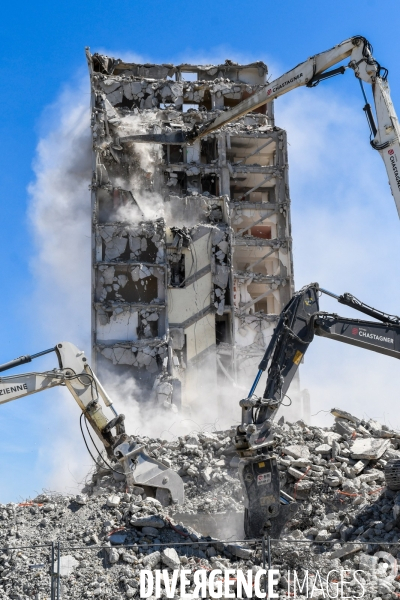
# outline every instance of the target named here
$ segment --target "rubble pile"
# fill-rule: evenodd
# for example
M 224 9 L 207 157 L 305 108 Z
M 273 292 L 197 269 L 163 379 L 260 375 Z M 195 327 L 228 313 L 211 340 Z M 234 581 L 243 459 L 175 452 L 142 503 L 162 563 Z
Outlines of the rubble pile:
M 243 511 L 243 494 L 237 471 L 239 459 L 237 455 L 233 441 L 236 429 L 232 429 L 213 433 L 203 432 L 198 434 L 194 432 L 171 442 L 145 437 L 135 437 L 139 444 L 145 444 L 149 455 L 178 472 L 185 484 L 185 501 L 183 506 L 173 505 L 166 508 L 170 515 L 183 512 L 190 514 L 195 514 L 199 512 L 214 513 L 229 511 Z M 113 491 L 125 491 L 125 477 L 112 471 L 103 465 L 98 467 L 93 475 L 92 481 L 85 489 L 86 493 L 93 495 L 102 494 Z M 142 488 L 137 488 L 139 494 L 143 493 Z
M 233 428 L 225 431 L 192 433 L 171 442 L 143 437 L 137 440 L 146 444 L 149 454 L 176 470 L 184 480 L 186 497 L 184 506 L 164 506 L 139 486 L 127 491 L 124 475 L 110 469 L 100 461 L 90 481 L 78 497 L 44 493 L 28 503 L 0 505 L 0 599 L 47 598 L 50 584 L 50 548 L 38 545 L 61 541 L 61 581 L 63 598 L 139 598 L 139 575 L 141 569 L 239 569 L 256 571 L 262 567 L 261 541 L 238 541 L 207 536 L 189 526 L 182 515 L 218 515 L 223 519 L 233 512 L 243 513 L 243 494 L 237 471 L 238 460 L 233 443 L 235 432 Z M 311 573 L 326 574 L 333 569 L 360 570 L 358 577 L 365 587 L 364 598 L 388 600 L 399 596 L 400 588 L 392 563 L 398 557 L 400 528 L 400 492 L 385 487 L 385 467 L 394 476 L 393 460 L 400 458 L 400 434 L 373 420 L 361 420 L 339 409 L 333 409 L 334 425 L 329 428 L 310 426 L 301 421 L 291 424 L 280 421 L 274 425 L 275 449 L 283 490 L 296 498 L 300 507 L 280 539 L 272 542 L 272 566 L 280 571 L 278 590 L 282 599 L 293 593 L 285 573 L 289 569 L 309 569 Z

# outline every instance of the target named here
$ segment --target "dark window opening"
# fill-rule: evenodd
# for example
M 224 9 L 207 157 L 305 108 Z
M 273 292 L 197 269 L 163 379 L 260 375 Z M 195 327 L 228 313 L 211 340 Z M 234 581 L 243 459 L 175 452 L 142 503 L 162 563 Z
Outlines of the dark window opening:
M 128 99 L 124 94 L 120 103 L 114 105 L 119 108 L 125 107 L 129 109 L 129 110 L 133 110 L 137 105 L 138 103 L 137 99 L 136 101 L 133 99 Z
M 264 312 L 262 313 L 267 314 L 269 313 L 268 306 L 268 298 L 265 298 L 260 301 L 254 304 L 254 308 L 255 312 Z
M 141 261 L 150 263 L 155 262 L 158 254 L 158 249 L 155 243 L 151 239 L 151 238 L 146 237 L 146 250 L 138 250 L 134 252 L 131 252 L 130 245 L 127 237 L 127 244 L 125 250 L 115 259 L 110 262 L 115 262 L 135 262 L 139 262 Z M 102 238 L 102 260 L 107 261 L 106 250 L 106 243 Z
M 148 321 L 141 316 L 139 316 L 139 321 L 137 331 L 139 339 L 143 339 L 151 337 L 157 337 L 158 333 L 158 321 Z M 156 359 L 160 367 L 161 364 L 161 360 L 159 356 L 157 356 Z
M 164 161 L 168 164 L 175 164 L 183 161 L 183 150 L 182 146 L 178 145 L 163 145 Z
M 216 331 L 216 344 L 218 345 L 222 343 L 231 343 L 231 336 L 229 316 L 227 315 L 221 315 L 223 316 L 216 315 L 215 329 Z
M 230 290 L 229 283 L 225 289 L 225 293 L 224 297 L 225 301 L 225 307 L 230 306 L 231 297 L 230 292 Z
M 184 287 L 185 275 L 185 258 L 184 254 L 178 255 L 174 253 L 168 256 L 170 267 L 170 280 L 169 284 L 171 287 L 178 288 Z
M 125 285 L 121 285 L 116 289 L 113 287 L 118 283 L 113 281 L 113 283 L 102 286 L 106 291 L 106 296 L 102 298 L 104 302 L 116 301 L 120 301 L 132 303 L 150 303 L 158 298 L 158 278 L 152 275 L 134 282 L 128 275 Z M 98 296 L 97 298 L 98 302 L 100 299 Z M 102 292 L 101 288 L 98 292 Z
M 213 159 L 214 161 L 217 157 L 217 145 L 216 140 L 213 138 L 206 140 L 201 140 L 201 156 L 204 160 L 205 164 L 210 164 Z
M 136 208 L 140 218 L 141 212 L 135 199 L 130 191 L 119 189 L 121 188 L 113 188 L 111 191 L 100 188 L 97 192 L 98 210 L 99 222 L 102 223 L 113 221 L 118 217 L 118 209 L 123 207 L 130 208 L 128 207 Z
M 201 180 L 201 186 L 202 192 L 207 192 L 215 196 L 217 195 L 217 176 L 215 175 L 205 175 Z
M 165 182 L 171 194 L 172 193 L 178 194 L 185 193 L 187 189 L 187 177 L 185 172 L 176 172 L 176 170 L 173 174 L 168 172 L 165 173 Z M 171 177 L 171 175 L 175 175 L 177 177 Z

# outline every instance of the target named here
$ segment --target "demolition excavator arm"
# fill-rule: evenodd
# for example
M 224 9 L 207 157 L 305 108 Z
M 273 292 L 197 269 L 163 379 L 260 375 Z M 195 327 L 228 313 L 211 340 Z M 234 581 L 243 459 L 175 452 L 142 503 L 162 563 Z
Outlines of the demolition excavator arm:
M 355 36 L 328 50 L 312 56 L 272 82 L 268 83 L 259 91 L 230 109 L 222 112 L 215 118 L 200 126 L 196 125 L 192 130 L 153 134 L 133 135 L 119 138 L 120 143 L 133 142 L 140 142 L 170 144 L 191 144 L 195 139 L 203 137 L 292 90 L 303 86 L 314 87 L 321 81 L 343 73 L 349 68 L 353 70 L 360 83 L 365 103 L 364 109 L 370 129 L 370 143 L 380 154 L 386 167 L 390 187 L 400 217 L 400 129 L 398 119 L 391 99 L 389 86 L 387 80 L 388 71 L 373 58 L 371 45 L 363 36 Z M 363 82 L 371 84 L 376 116 L 376 122 L 364 91 Z M 350 59 L 348 65 L 331 68 L 348 58 Z
M 293 296 L 282 312 L 247 398 L 241 400 L 242 421 L 237 430 L 236 447 L 241 459 L 239 465 L 239 474 L 245 490 L 246 506 L 245 529 L 248 536 L 255 537 L 267 532 L 273 537 L 278 537 L 287 521 L 296 512 L 296 505 L 291 498 L 281 492 L 279 485 L 279 473 L 273 452 L 274 444 L 274 418 L 284 399 L 301 361 L 315 335 L 321 336 L 400 359 L 400 317 L 384 313 L 367 305 L 348 293 L 338 296 L 313 283 L 301 289 Z M 332 296 L 340 302 L 376 319 L 372 321 L 348 318 L 319 311 L 319 297 L 321 292 Z M 268 375 L 265 390 L 262 397 L 256 397 L 255 392 L 262 374 L 268 368 Z
M 136 485 L 153 489 L 156 496 L 164 505 L 171 501 L 181 504 L 184 498 L 183 482 L 177 473 L 147 454 L 145 446 L 139 444 L 125 432 L 124 415 L 117 413 L 109 396 L 90 367 L 83 352 L 69 342 L 62 342 L 52 348 L 31 356 L 22 356 L 0 366 L 0 372 L 31 362 L 35 358 L 53 352 L 57 355 L 59 367 L 50 371 L 17 374 L 0 378 L 0 405 L 57 386 L 66 386 L 81 409 L 83 417 L 88 421 L 103 445 L 110 460 L 121 464 L 129 486 Z M 106 414 L 108 408 L 111 413 L 110 418 Z

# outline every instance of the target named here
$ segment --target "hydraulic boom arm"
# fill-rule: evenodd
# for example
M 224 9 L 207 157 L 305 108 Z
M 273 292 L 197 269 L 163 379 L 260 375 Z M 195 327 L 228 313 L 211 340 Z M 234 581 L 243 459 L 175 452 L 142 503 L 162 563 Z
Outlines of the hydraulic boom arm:
M 272 82 L 265 85 L 262 89 L 229 110 L 221 112 L 217 117 L 200 126 L 196 126 L 190 131 L 180 131 L 169 133 L 134 135 L 119 138 L 119 142 L 140 142 L 170 144 L 189 144 L 197 138 L 203 137 L 288 92 L 302 86 L 315 87 L 320 81 L 344 73 L 350 67 L 360 82 L 365 102 L 364 108 L 370 129 L 372 147 L 380 153 L 385 164 L 392 193 L 400 217 L 400 129 L 398 119 L 391 98 L 387 79 L 388 71 L 373 58 L 371 45 L 363 36 L 355 36 L 326 51 L 316 54 Z M 376 123 L 363 88 L 363 82 L 371 83 L 376 115 Z M 350 59 L 348 65 L 332 69 L 330 68 L 348 58 Z
M 125 433 L 124 414 L 118 415 L 111 400 L 98 379 L 91 369 L 83 352 L 69 342 L 61 342 L 56 347 L 31 356 L 23 356 L 0 366 L 0 372 L 25 364 L 38 357 L 54 351 L 58 356 L 59 368 L 44 372 L 33 372 L 0 377 L 0 405 L 56 386 L 66 386 L 79 406 L 84 417 L 88 421 L 105 448 L 109 458 L 114 461 L 119 461 L 126 476 L 128 486 L 138 485 L 155 489 L 155 496 L 164 504 L 168 504 L 170 499 L 179 504 L 183 502 L 184 494 L 183 482 L 176 472 L 148 455 L 145 448 Z M 107 417 L 100 402 L 112 411 L 111 418 Z
M 240 402 L 242 409 L 242 422 L 237 431 L 236 446 L 240 456 L 239 472 L 246 491 L 248 511 L 246 515 L 245 526 L 247 535 L 260 535 L 260 531 L 269 528 L 270 534 L 278 536 L 294 507 L 281 505 L 282 498 L 279 486 L 279 477 L 274 456 L 270 453 L 274 445 L 273 420 L 284 399 L 291 382 L 313 338 L 317 335 L 360 347 L 400 359 L 400 318 L 377 310 L 363 303 L 350 294 L 338 296 L 319 287 L 318 283 L 312 283 L 295 294 L 283 310 L 261 363 L 255 380 L 247 398 Z M 340 302 L 378 319 L 378 322 L 347 318 L 319 311 L 319 292 L 332 296 Z M 256 397 L 255 390 L 262 374 L 269 366 L 265 390 L 262 397 Z M 254 484 L 260 477 L 269 479 L 271 486 L 270 494 L 265 496 L 267 489 Z

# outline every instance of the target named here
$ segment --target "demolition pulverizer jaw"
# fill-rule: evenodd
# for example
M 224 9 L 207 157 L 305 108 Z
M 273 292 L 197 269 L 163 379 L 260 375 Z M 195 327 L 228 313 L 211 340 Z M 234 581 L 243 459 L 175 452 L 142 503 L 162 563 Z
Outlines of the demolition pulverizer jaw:
M 267 535 L 275 539 L 279 538 L 287 522 L 296 513 L 298 506 L 295 502 L 283 504 L 281 500 L 280 481 L 276 458 L 265 455 L 260 455 L 251 458 L 241 459 L 239 463 L 239 476 L 245 491 L 246 500 L 245 519 L 244 524 L 246 537 L 257 538 Z

